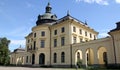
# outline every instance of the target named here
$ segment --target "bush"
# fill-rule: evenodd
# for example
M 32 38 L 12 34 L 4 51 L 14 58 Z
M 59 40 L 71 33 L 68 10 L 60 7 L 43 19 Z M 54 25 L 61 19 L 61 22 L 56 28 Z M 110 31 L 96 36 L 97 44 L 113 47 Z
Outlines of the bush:
M 82 67 L 82 60 L 81 59 L 77 61 L 77 65 L 79 69 L 80 68 Z

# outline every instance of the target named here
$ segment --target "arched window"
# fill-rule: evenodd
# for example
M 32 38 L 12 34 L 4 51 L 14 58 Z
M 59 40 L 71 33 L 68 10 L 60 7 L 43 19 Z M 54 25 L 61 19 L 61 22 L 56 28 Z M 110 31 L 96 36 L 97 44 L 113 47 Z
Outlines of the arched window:
M 54 60 L 53 60 L 55 64 L 57 61 L 57 55 L 58 54 L 54 53 Z
M 65 53 L 63 51 L 61 54 L 61 62 L 64 63 L 65 61 Z
M 77 59 L 80 59 L 80 53 L 78 51 L 77 55 Z

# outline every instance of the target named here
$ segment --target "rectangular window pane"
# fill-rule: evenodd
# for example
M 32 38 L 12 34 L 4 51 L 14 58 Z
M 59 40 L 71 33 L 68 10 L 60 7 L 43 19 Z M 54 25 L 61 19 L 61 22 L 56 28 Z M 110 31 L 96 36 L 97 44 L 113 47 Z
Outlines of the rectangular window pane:
M 65 33 L 65 30 L 63 26 L 61 29 L 62 34 L 64 31 Z
M 65 41 L 64 37 L 61 37 L 61 46 L 64 46 L 65 45 Z
M 79 33 L 82 34 L 82 29 L 81 30 L 80 28 Z
M 54 47 L 58 46 L 57 45 L 57 39 L 54 39 Z
M 43 30 L 41 33 L 41 36 L 45 36 L 45 32 Z
M 87 36 L 87 32 L 85 30 L 85 36 Z
M 73 37 L 73 43 L 76 43 L 76 37 Z
M 34 37 L 36 37 L 36 33 L 34 33 Z
M 44 48 L 45 46 L 45 40 L 41 40 L 41 48 Z
M 73 32 L 76 32 L 76 27 L 73 27 Z
M 55 30 L 54 33 L 54 35 L 57 35 L 57 30 Z

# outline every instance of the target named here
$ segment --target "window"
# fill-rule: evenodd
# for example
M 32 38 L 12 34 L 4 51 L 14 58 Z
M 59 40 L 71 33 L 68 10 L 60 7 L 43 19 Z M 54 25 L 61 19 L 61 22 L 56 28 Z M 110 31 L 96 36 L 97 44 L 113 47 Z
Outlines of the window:
M 54 33 L 54 35 L 57 35 L 57 30 L 55 30 Z
M 32 51 L 32 44 L 30 48 Z
M 34 51 L 36 47 L 36 41 L 34 41 L 34 49 L 33 47 Z
M 57 61 L 57 55 L 58 54 L 54 53 L 54 60 L 53 60 L 55 64 Z
M 29 46 L 27 46 L 27 50 L 29 50 Z
M 81 59 L 80 58 L 80 53 L 78 51 L 77 56 L 77 60 Z
M 54 47 L 58 46 L 57 45 L 57 39 L 54 39 Z
M 65 61 L 65 53 L 63 51 L 61 54 L 61 62 L 64 63 Z
M 29 38 L 28 40 L 28 44 L 30 42 Z
M 87 36 L 87 32 L 85 30 L 85 36 Z
M 61 29 L 62 34 L 64 31 L 65 33 L 65 28 L 63 26 Z
M 44 48 L 45 46 L 45 40 L 41 40 L 41 48 Z
M 82 34 L 82 29 L 79 29 L 79 34 Z
M 45 36 L 45 32 L 43 30 L 41 33 L 41 36 Z
M 87 38 L 85 41 L 88 42 Z
M 83 41 L 82 37 L 81 39 L 80 37 L 80 43 L 84 42 Z
M 29 61 L 31 64 L 31 55 Z
M 34 37 L 36 37 L 36 33 L 34 33 Z
M 73 27 L 73 32 L 76 32 L 76 27 Z
M 64 46 L 65 45 L 65 41 L 64 37 L 61 37 L 61 46 Z
M 26 63 L 28 63 L 28 56 L 26 56 Z
M 92 34 L 90 32 L 90 38 L 92 38 Z
M 73 37 L 73 43 L 76 43 L 76 37 Z
M 103 52 L 103 60 L 106 64 L 107 62 L 107 52 Z

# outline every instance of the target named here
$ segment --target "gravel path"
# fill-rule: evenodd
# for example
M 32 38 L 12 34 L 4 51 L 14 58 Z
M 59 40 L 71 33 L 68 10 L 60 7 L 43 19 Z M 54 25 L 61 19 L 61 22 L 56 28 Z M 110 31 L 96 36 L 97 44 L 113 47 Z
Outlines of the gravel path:
M 70 69 L 58 68 L 60 69 L 56 68 L 34 68 L 22 67 L 6 67 L 0 66 L 0 70 L 76 70 L 74 69 Z

